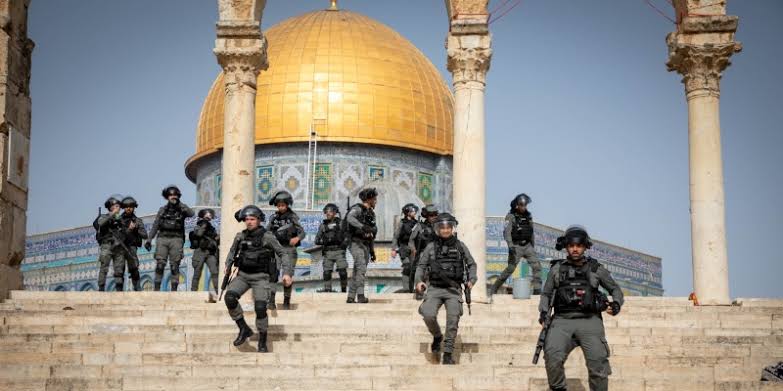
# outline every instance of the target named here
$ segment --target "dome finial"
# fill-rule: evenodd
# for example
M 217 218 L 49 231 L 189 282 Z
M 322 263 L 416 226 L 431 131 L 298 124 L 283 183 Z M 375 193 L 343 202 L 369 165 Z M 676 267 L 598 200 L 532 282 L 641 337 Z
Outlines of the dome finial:
M 330 0 L 330 8 L 327 10 L 337 11 L 338 9 L 337 4 L 337 0 Z

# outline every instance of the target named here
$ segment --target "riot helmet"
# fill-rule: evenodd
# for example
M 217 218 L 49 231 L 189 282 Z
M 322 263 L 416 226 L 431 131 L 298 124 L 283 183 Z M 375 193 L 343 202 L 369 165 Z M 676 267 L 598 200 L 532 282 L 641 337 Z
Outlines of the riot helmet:
M 324 206 L 323 211 L 325 213 L 327 213 L 327 211 L 332 211 L 336 214 L 338 214 L 340 213 L 339 208 L 336 204 L 332 203 L 329 203 Z
M 524 193 L 520 193 L 522 194 L 518 194 L 510 203 L 511 210 L 515 210 L 517 207 L 517 205 L 521 204 L 526 206 L 532 203 L 532 199 L 526 194 Z
M 238 209 L 234 214 L 234 217 L 237 222 L 242 222 L 243 220 L 240 216 L 242 209 Z
M 121 196 L 116 195 L 112 195 L 106 200 L 104 204 L 105 208 L 110 209 L 114 205 L 121 205 L 122 203 L 120 200 Z
M 174 195 L 178 197 L 178 198 L 182 196 L 180 189 L 175 185 L 169 185 L 162 190 L 162 197 L 167 200 L 169 196 Z
M 426 218 L 437 216 L 439 213 L 438 207 L 432 204 L 428 204 L 421 209 L 421 217 Z
M 200 219 L 204 219 L 209 216 L 209 220 L 212 220 L 215 216 L 215 212 L 213 209 L 209 208 L 204 208 L 206 209 L 202 209 L 198 212 L 198 216 Z
M 360 191 L 358 196 L 362 202 L 365 202 L 374 198 L 378 197 L 378 193 L 376 189 L 371 187 L 372 188 L 366 188 Z
M 577 225 L 572 225 L 567 228 L 563 236 L 557 238 L 555 249 L 559 251 L 564 249 L 570 244 L 584 244 L 586 249 L 591 248 L 592 242 L 586 230 L 583 226 Z
M 128 197 L 123 198 L 121 202 L 122 209 L 123 208 L 137 208 L 138 204 L 136 200 L 131 196 L 126 196 Z
M 293 203 L 293 198 L 291 194 L 287 191 L 279 191 L 269 200 L 269 205 L 274 206 L 281 202 L 285 203 L 289 208 Z
M 252 216 L 258 218 L 259 222 L 264 222 L 265 216 L 262 210 L 256 206 L 251 204 L 246 206 L 239 211 L 238 211 L 236 215 L 238 221 L 245 221 L 245 218 Z
M 433 224 L 436 230 L 437 235 L 443 239 L 448 239 L 454 235 L 454 230 L 458 224 L 457 220 L 454 216 L 449 213 L 440 213 L 435 218 Z
M 417 213 L 419 209 L 419 207 L 412 203 L 409 203 L 402 207 L 402 213 L 403 217 L 407 217 L 409 213 L 414 212 L 412 213 Z

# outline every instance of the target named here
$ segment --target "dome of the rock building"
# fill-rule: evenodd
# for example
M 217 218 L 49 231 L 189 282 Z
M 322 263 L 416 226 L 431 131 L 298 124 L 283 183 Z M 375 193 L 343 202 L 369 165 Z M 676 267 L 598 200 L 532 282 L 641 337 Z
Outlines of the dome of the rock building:
M 353 191 L 380 178 L 412 192 L 426 202 L 435 201 L 449 204 L 451 195 L 451 160 L 453 141 L 453 97 L 442 76 L 429 60 L 412 43 L 389 27 L 364 15 L 345 10 L 321 10 L 290 18 L 265 31 L 269 67 L 258 75 L 255 109 L 256 179 L 257 203 L 266 200 L 272 191 L 285 189 L 292 193 L 298 204 L 314 209 L 328 201 L 343 199 Z M 220 196 L 220 161 L 223 146 L 224 96 L 222 72 L 214 82 L 203 105 L 197 128 L 195 153 L 185 164 L 186 175 L 197 184 L 197 202 L 202 205 L 218 205 Z M 312 157 L 316 165 L 309 164 L 311 156 L 308 147 L 312 129 L 316 131 L 318 146 Z

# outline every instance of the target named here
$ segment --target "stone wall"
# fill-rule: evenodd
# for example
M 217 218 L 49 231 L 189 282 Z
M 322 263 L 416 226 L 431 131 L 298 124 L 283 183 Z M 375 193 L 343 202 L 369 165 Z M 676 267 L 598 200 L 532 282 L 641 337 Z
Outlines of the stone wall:
M 30 123 L 31 104 L 30 97 L 30 77 L 31 55 L 34 44 L 27 36 L 27 16 L 29 0 L 0 0 L 0 299 L 5 298 L 11 289 L 21 289 L 22 285 L 21 263 L 24 258 L 28 182 Z

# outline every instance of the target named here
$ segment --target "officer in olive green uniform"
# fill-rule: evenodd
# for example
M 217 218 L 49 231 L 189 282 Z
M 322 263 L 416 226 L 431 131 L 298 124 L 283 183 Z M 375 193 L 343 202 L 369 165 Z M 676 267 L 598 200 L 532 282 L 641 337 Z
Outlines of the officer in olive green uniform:
M 122 199 L 122 206 L 124 211 L 121 217 L 121 224 L 124 234 L 125 247 L 121 247 L 123 251 L 124 261 L 120 263 L 115 263 L 114 267 L 115 273 L 114 275 L 117 288 L 116 291 L 122 291 L 123 287 L 125 266 L 127 263 L 127 268 L 130 275 L 134 291 L 141 291 L 140 281 L 139 264 L 137 253 L 138 247 L 142 246 L 142 241 L 148 238 L 148 236 L 143 220 L 135 215 L 135 210 L 138 206 L 137 202 L 133 197 L 129 196 Z
M 577 346 L 581 346 L 589 375 L 590 391 L 608 390 L 608 377 L 611 373 L 608 357 L 610 353 L 605 334 L 601 312 L 605 311 L 613 316 L 618 314 L 623 304 L 623 293 L 608 271 L 597 260 L 584 255 L 585 251 L 590 248 L 592 244 L 586 230 L 580 226 L 571 226 L 557 241 L 556 248 L 560 250 L 566 248 L 568 255 L 566 259 L 553 261 L 549 274 L 541 294 L 539 323 L 544 324 L 549 316 L 550 308 L 554 307 L 554 316 L 546 338 L 544 349 L 547 375 L 551 390 L 566 390 L 566 380 L 564 364 L 570 352 Z M 612 303 L 598 290 L 601 286 L 612 295 Z
M 259 334 L 258 351 L 263 353 L 268 352 L 267 343 L 268 322 L 267 305 L 271 291 L 271 274 L 277 273 L 275 256 L 282 257 L 285 251 L 274 235 L 262 226 L 264 215 L 262 211 L 254 205 L 248 205 L 238 212 L 238 219 L 245 223 L 246 229 L 236 235 L 226 260 L 227 270 L 227 276 L 233 267 L 238 268 L 238 272 L 226 288 L 225 303 L 231 317 L 236 323 L 239 329 L 238 336 L 233 342 L 234 346 L 240 346 L 254 333 L 245 321 L 239 299 L 246 291 L 252 289 L 256 319 L 256 326 Z M 239 255 L 234 259 L 238 251 Z
M 400 256 L 402 267 L 402 292 L 412 293 L 412 278 L 411 274 L 416 272 L 412 268 L 412 261 L 411 257 L 412 253 L 411 247 L 409 247 L 409 241 L 414 228 L 417 224 L 416 215 L 419 209 L 416 205 L 409 203 L 402 207 L 402 217 L 393 236 L 391 246 L 391 257 Z
M 280 191 L 275 194 L 269 202 L 269 204 L 276 207 L 277 211 L 272 215 L 267 228 L 277 239 L 283 247 L 285 251 L 285 256 L 278 257 L 276 261 L 278 269 L 282 272 L 283 278 L 284 300 L 283 309 L 290 310 L 290 304 L 293 287 L 293 281 L 294 271 L 298 257 L 297 248 L 301 245 L 301 241 L 305 239 L 306 234 L 299 221 L 299 217 L 291 208 L 293 201 L 292 195 L 286 191 Z M 273 285 L 270 300 L 268 304 L 271 309 L 276 309 L 275 297 L 276 287 Z M 277 276 L 273 276 L 273 282 L 277 282 Z
M 100 247 L 100 251 L 98 259 L 99 263 L 98 288 L 99 291 L 105 291 L 106 285 L 106 278 L 110 265 L 113 260 L 114 265 L 123 264 L 124 257 L 123 250 L 120 246 L 122 231 L 120 210 L 121 206 L 120 196 L 112 196 L 105 201 L 104 205 L 109 212 L 105 214 L 101 214 L 94 220 L 93 225 L 96 231 L 96 239 Z M 121 283 L 118 288 L 123 288 Z
M 199 211 L 196 225 L 189 235 L 189 239 L 193 250 L 192 263 L 194 271 L 191 287 L 191 291 L 197 291 L 203 268 L 206 263 L 210 274 L 211 284 L 216 293 L 218 290 L 218 261 L 217 257 L 219 252 L 219 234 L 211 223 L 215 215 L 214 210 L 207 208 Z
M 436 217 L 435 224 L 438 237 L 426 247 L 420 257 L 415 276 L 417 292 L 426 291 L 423 301 L 419 308 L 419 312 L 422 316 L 428 329 L 433 336 L 433 341 L 431 347 L 434 354 L 440 352 L 440 344 L 444 341 L 442 364 L 455 364 L 452 356 L 460 318 L 463 313 L 463 304 L 462 285 L 469 289 L 477 282 L 476 265 L 467 246 L 454 235 L 454 229 L 458 223 L 453 215 L 446 213 L 441 213 Z M 437 320 L 438 311 L 442 305 L 446 306 L 446 325 L 445 342 Z M 429 269 L 429 287 L 423 281 L 425 273 Z
M 351 207 L 346 217 L 350 239 L 350 249 L 353 260 L 353 273 L 348 292 L 347 303 L 368 303 L 369 301 L 364 292 L 368 262 L 375 262 L 374 242 L 377 231 L 376 218 L 374 210 L 377 203 L 378 191 L 374 188 L 366 188 L 359 192 L 359 197 L 362 202 Z
M 526 207 L 533 201 L 524 193 L 516 196 L 510 203 L 511 208 L 505 219 L 504 234 L 504 238 L 508 245 L 509 250 L 508 261 L 508 265 L 494 283 L 489 294 L 495 294 L 510 275 L 512 275 L 521 259 L 525 258 L 529 265 L 531 270 L 531 287 L 534 294 L 540 294 L 541 284 L 541 263 L 535 251 L 534 230 L 532 216 Z
M 154 256 L 156 260 L 155 279 L 155 291 L 160 291 L 166 264 L 168 260 L 171 273 L 171 291 L 177 291 L 179 280 L 179 268 L 183 255 L 185 224 L 185 219 L 195 215 L 194 211 L 185 204 L 180 201 L 181 191 L 175 186 L 171 185 L 163 189 L 162 196 L 169 202 L 160 208 L 150 230 L 148 239 L 145 243 L 146 251 L 151 251 L 152 246 L 151 242 L 157 235 L 156 247 Z
M 336 263 L 337 270 L 340 280 L 341 292 L 345 293 L 347 289 L 347 277 L 346 242 L 341 218 L 339 216 L 339 207 L 332 203 L 328 203 L 323 210 L 325 218 L 320 225 L 315 240 L 315 244 L 322 246 L 323 268 L 324 288 L 316 290 L 319 292 L 332 292 L 332 274 Z
M 421 219 L 414 227 L 410 236 L 409 242 L 409 246 L 413 251 L 413 260 L 411 268 L 414 274 L 417 269 L 418 260 L 420 255 L 426 247 L 426 246 L 437 238 L 437 234 L 434 228 L 433 223 L 439 214 L 437 206 L 429 204 L 421 209 Z M 415 300 L 422 300 L 423 297 L 421 293 L 415 291 Z M 411 288 L 413 291 L 414 280 L 411 280 Z M 424 278 L 426 281 L 426 274 Z

